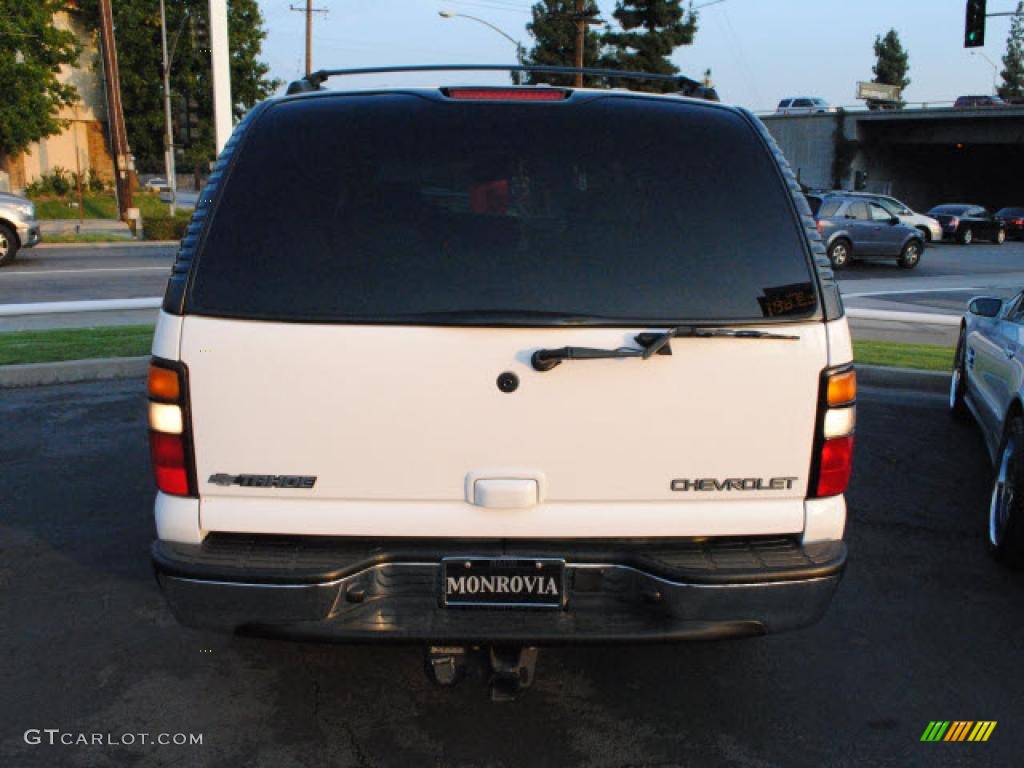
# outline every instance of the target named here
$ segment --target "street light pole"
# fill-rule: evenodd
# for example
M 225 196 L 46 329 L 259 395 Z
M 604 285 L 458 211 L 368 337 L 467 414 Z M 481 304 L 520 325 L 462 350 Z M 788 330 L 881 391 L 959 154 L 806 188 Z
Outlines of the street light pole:
M 975 50 L 970 50 L 971 55 L 977 55 L 984 59 L 992 68 L 993 72 L 993 95 L 998 93 L 997 79 L 998 69 L 997 65 L 988 58 L 983 52 Z
M 170 192 L 169 214 L 173 218 L 176 213 L 176 173 L 173 142 L 173 128 L 171 106 L 171 95 L 169 78 L 170 66 L 167 41 L 166 26 L 165 0 L 160 0 L 162 53 L 163 59 L 163 83 L 164 95 L 165 129 L 164 143 L 165 147 L 165 171 Z
M 227 0 L 209 0 L 209 34 L 210 38 L 216 150 L 218 155 L 230 137 L 232 130 L 232 108 L 230 70 L 230 56 L 228 30 Z
M 522 43 L 515 39 L 495 25 L 481 18 L 472 15 L 443 10 L 438 12 L 439 16 L 446 19 L 459 18 L 463 18 L 475 21 L 488 27 L 512 43 L 516 48 L 517 63 L 522 66 L 524 62 L 523 49 Z M 514 73 L 516 84 L 520 84 L 520 80 L 521 72 Z

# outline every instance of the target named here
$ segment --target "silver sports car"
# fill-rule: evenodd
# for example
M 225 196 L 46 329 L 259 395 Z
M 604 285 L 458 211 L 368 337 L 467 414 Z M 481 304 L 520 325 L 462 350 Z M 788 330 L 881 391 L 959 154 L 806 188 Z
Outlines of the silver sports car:
M 1024 559 L 1024 291 L 1010 299 L 979 297 L 971 300 L 963 319 L 955 356 L 950 391 L 950 408 L 954 416 L 966 418 L 968 413 L 972 414 L 980 427 L 996 470 L 989 510 L 987 543 L 990 551 L 998 560 L 1020 564 Z

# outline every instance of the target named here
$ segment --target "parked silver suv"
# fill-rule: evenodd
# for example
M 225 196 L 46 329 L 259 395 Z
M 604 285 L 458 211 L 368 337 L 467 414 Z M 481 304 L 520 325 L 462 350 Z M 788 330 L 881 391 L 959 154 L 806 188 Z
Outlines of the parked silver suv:
M 896 258 L 897 263 L 901 268 L 912 269 L 918 265 L 925 246 L 923 236 L 917 229 L 903 223 L 877 202 L 863 197 L 830 195 L 824 198 L 816 213 L 817 229 L 826 243 L 827 254 L 834 269 L 846 267 L 852 259 Z
M 22 248 L 32 247 L 40 242 L 40 229 L 35 217 L 35 208 L 33 203 L 26 198 L 13 194 L 0 192 L 0 267 L 14 260 L 18 251 Z
M 893 197 L 885 195 L 865 192 L 841 191 L 834 193 L 849 197 L 861 197 L 881 205 L 887 212 L 896 217 L 904 224 L 914 227 L 922 234 L 926 242 L 940 242 L 943 237 L 942 226 L 938 220 L 930 216 L 916 212 L 904 203 Z

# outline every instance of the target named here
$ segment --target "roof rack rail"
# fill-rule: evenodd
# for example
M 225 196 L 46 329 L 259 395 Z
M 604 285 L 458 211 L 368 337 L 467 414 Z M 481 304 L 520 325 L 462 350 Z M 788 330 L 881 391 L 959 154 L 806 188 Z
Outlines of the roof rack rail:
M 330 77 L 411 72 L 501 71 L 552 74 L 580 74 L 606 78 L 657 81 L 668 81 L 676 83 L 683 95 L 718 101 L 713 89 L 685 76 L 598 68 L 585 68 L 545 65 L 500 65 L 488 64 L 460 65 L 432 65 L 394 66 L 346 69 L 321 69 L 289 84 L 287 91 L 288 95 L 322 90 L 321 85 Z

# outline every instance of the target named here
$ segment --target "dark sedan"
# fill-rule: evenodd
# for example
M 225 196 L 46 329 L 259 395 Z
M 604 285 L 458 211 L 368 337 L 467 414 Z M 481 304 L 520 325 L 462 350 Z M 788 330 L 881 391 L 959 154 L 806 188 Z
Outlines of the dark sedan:
M 987 240 L 1000 245 L 1006 240 L 1007 228 L 991 214 L 988 210 L 981 206 L 966 204 L 942 204 L 931 209 L 927 214 L 938 220 L 942 227 L 944 239 L 954 240 L 966 246 L 976 240 Z
M 994 218 L 1002 223 L 1006 231 L 1007 237 L 1012 237 L 1016 239 L 1024 239 L 1024 207 L 1007 207 L 1001 209 L 995 213 Z

